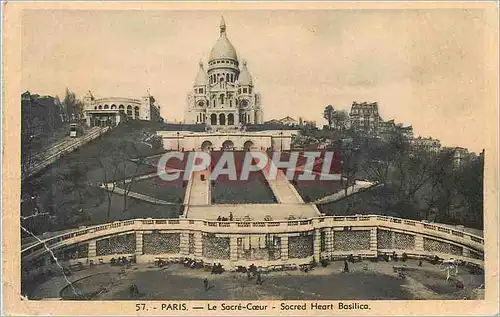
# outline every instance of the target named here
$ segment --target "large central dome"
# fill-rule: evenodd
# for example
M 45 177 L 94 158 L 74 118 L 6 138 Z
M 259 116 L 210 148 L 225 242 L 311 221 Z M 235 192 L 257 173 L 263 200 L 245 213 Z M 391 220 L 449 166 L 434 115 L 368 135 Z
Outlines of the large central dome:
M 218 59 L 230 59 L 237 60 L 237 55 L 236 51 L 234 47 L 229 40 L 226 35 L 226 26 L 224 20 L 222 16 L 220 27 L 220 36 L 216 43 L 212 49 L 209 58 L 209 62 Z

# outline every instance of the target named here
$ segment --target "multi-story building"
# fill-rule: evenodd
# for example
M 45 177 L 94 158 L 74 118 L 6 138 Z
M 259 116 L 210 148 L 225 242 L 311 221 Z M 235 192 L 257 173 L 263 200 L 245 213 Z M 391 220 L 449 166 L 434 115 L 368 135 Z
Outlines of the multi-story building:
M 260 102 L 260 95 L 255 93 L 253 81 L 245 61 L 241 65 L 234 47 L 227 37 L 225 21 L 222 17 L 220 25 L 220 36 L 211 51 L 208 62 L 208 68 L 206 72 L 202 62 L 200 62 L 198 73 L 194 82 L 193 91 L 188 94 L 184 119 L 186 124 L 206 124 L 215 128 L 222 127 L 236 127 L 247 124 L 263 124 L 263 113 Z
M 368 135 L 375 136 L 378 134 L 379 124 L 382 120 L 379 114 L 378 109 L 378 105 L 376 102 L 372 103 L 367 103 L 365 102 L 361 103 L 353 102 L 349 115 L 350 117 L 351 127 L 355 130 L 361 133 Z
M 160 106 L 155 104 L 156 100 L 149 93 L 145 96 L 138 99 L 119 97 L 113 97 L 95 98 L 90 91 L 84 98 L 84 117 L 88 126 L 114 126 L 120 123 L 121 121 L 131 119 L 153 121 L 158 122 L 162 122 L 163 120 L 160 114 Z
M 441 145 L 440 140 L 429 137 L 428 138 L 418 137 L 419 138 L 414 138 L 412 141 L 412 145 L 413 149 L 417 150 L 421 150 L 434 153 L 438 153 L 441 149 Z
M 472 157 L 471 153 L 469 153 L 468 149 L 459 147 L 446 147 L 442 149 L 444 150 L 442 151 L 449 151 L 452 153 L 453 165 L 453 169 L 457 169 L 461 167 Z
M 394 120 L 384 121 L 380 115 L 377 102 L 369 103 L 364 102 L 362 103 L 353 102 L 349 116 L 351 127 L 356 131 L 365 135 L 384 139 L 388 139 L 393 133 L 401 133 L 409 142 L 413 137 L 413 130 L 412 126 L 405 127 L 401 124 L 394 123 Z
M 396 124 L 393 119 L 388 121 L 379 121 L 378 132 L 378 136 L 383 139 L 389 139 L 394 133 L 398 133 L 402 135 L 407 141 L 411 141 L 413 138 L 413 130 L 412 126 L 410 126 L 406 127 L 401 124 Z

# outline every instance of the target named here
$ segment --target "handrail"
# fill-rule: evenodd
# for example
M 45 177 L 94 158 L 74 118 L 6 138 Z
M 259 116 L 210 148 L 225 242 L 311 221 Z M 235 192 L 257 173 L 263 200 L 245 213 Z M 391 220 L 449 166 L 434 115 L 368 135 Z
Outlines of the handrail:
M 245 228 L 261 228 L 266 227 L 273 228 L 280 227 L 287 228 L 292 227 L 296 230 L 298 226 L 313 226 L 321 223 L 321 226 L 333 225 L 339 221 L 350 222 L 359 222 L 363 224 L 367 221 L 379 221 L 417 227 L 418 226 L 426 230 L 431 230 L 450 235 L 451 240 L 457 237 L 471 240 L 476 243 L 484 244 L 484 239 L 476 235 L 444 226 L 406 219 L 377 215 L 359 215 L 355 216 L 329 216 L 304 219 L 275 221 L 216 221 L 196 219 L 181 219 L 177 218 L 163 219 L 136 219 L 120 221 L 78 229 L 45 239 L 40 242 L 31 244 L 21 251 L 22 254 L 27 252 L 31 253 L 41 248 L 43 244 L 50 246 L 56 243 L 76 237 L 101 231 L 134 225 L 140 226 L 159 225 L 167 225 L 173 228 L 179 225 L 185 225 L 189 227 L 198 227 Z

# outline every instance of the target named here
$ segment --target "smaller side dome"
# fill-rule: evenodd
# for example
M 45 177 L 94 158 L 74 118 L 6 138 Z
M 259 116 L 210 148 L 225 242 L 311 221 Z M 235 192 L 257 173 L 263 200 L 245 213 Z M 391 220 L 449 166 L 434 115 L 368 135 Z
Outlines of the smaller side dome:
M 207 83 L 209 83 L 207 74 L 204 69 L 203 64 L 200 60 L 199 67 L 198 74 L 197 74 L 194 85 L 197 86 L 204 86 L 209 84 Z
M 247 64 L 246 61 L 243 61 L 243 65 L 241 71 L 239 75 L 238 80 L 239 85 L 253 85 L 253 81 L 251 76 L 247 68 Z

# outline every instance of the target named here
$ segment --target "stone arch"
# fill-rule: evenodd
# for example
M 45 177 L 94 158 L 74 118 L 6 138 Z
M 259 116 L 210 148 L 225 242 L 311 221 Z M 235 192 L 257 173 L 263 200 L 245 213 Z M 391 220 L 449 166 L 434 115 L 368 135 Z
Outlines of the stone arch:
M 211 125 L 217 125 L 217 115 L 213 113 L 212 115 L 211 113 L 210 119 L 211 121 Z
M 227 120 L 227 124 L 230 125 L 234 125 L 234 114 L 230 113 L 229 115 L 228 113 Z
M 226 123 L 226 118 L 225 114 L 221 113 L 220 115 L 219 113 L 219 125 L 225 125 Z
M 234 150 L 234 144 L 231 140 L 227 140 L 222 143 L 222 150 Z
M 244 147 L 244 151 L 248 151 L 252 149 L 254 146 L 255 145 L 253 141 L 251 140 L 246 140 L 248 141 L 244 142 L 243 149 Z
M 140 114 L 139 111 L 140 107 L 139 109 L 139 106 L 135 106 L 134 109 L 134 118 L 138 119 Z
M 101 110 L 102 109 L 102 105 L 99 105 L 98 108 L 99 109 Z
M 109 109 L 109 105 L 106 104 L 106 106 L 105 104 L 103 109 Z
M 128 117 L 132 117 L 133 113 L 132 111 L 132 107 L 133 106 L 129 105 L 127 107 L 127 115 Z
M 111 107 L 112 110 L 113 108 L 113 110 L 117 108 L 117 107 L 114 103 Z
M 124 105 L 120 105 L 119 107 L 119 111 L 120 113 L 124 113 L 125 112 L 124 108 L 125 110 Z
M 213 145 L 211 141 L 205 140 L 207 141 L 204 141 L 201 145 L 201 150 L 204 151 L 210 151 L 213 147 Z

